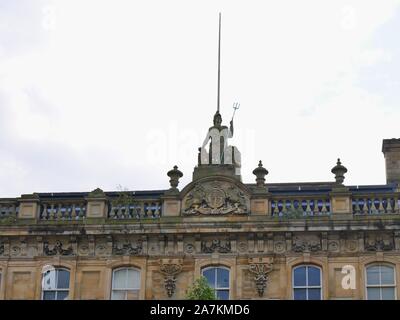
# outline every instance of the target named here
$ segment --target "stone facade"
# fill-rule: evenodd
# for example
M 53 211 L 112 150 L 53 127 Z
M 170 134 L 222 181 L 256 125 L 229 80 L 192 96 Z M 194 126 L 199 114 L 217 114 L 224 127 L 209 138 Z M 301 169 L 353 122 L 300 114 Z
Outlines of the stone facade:
M 171 185 L 170 190 L 126 192 L 107 192 L 97 189 L 89 193 L 43 193 L 26 195 L 13 199 L 0 199 L 0 299 L 42 299 L 54 279 L 44 283 L 47 270 L 66 270 L 70 274 L 66 289 L 69 299 L 111 299 L 113 294 L 126 294 L 117 291 L 113 274 L 118 270 L 132 270 L 137 277 L 135 284 L 126 297 L 141 299 L 184 299 L 188 289 L 207 267 L 228 269 L 229 279 L 222 290 L 227 290 L 229 299 L 294 299 L 293 270 L 299 266 L 313 266 L 318 268 L 321 278 L 319 288 L 322 299 L 367 299 L 366 267 L 371 266 L 389 266 L 394 273 L 394 298 L 400 297 L 400 229 L 399 190 L 397 176 L 392 174 L 398 167 L 389 166 L 390 184 L 370 186 L 346 186 L 342 183 L 347 170 L 340 162 L 332 169 L 336 182 L 265 184 L 265 177 L 269 172 L 261 164 L 254 171 L 257 183 L 243 183 L 233 164 L 201 164 L 201 158 L 193 174 L 194 180 L 180 191 L 177 187 L 182 174 L 176 167 L 168 173 Z M 353 271 L 349 286 L 343 284 L 347 269 Z

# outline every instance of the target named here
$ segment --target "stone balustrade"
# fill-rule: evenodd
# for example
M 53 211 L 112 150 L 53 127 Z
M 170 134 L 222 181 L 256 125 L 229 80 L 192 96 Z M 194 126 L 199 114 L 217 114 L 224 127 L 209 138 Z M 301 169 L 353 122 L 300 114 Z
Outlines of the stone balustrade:
M 14 201 L 11 201 L 7 202 L 0 202 L 0 219 L 5 218 L 13 217 L 17 217 L 19 210 L 19 206 L 18 202 Z
M 147 201 L 139 201 L 129 205 L 118 205 L 109 204 L 109 208 L 108 217 L 110 219 L 116 219 L 120 220 L 131 219 L 154 218 L 155 219 L 160 217 L 162 213 L 162 206 L 160 200 L 155 200 L 153 201 L 149 200 Z
M 81 202 L 75 201 L 77 202 L 44 202 L 40 204 L 39 209 L 39 220 L 52 221 L 63 221 L 61 220 L 69 221 L 82 220 L 86 218 L 86 202 Z
M 130 198 L 131 204 L 120 202 L 118 194 L 114 193 L 92 196 L 82 193 L 69 195 L 59 194 L 46 194 L 34 196 L 30 195 L 14 199 L 0 199 L 0 220 L 7 224 L 7 217 L 20 220 L 33 219 L 40 222 L 63 221 L 67 222 L 99 219 L 123 221 L 146 219 L 155 219 L 181 216 L 181 199 L 176 195 L 165 196 L 160 192 L 147 194 L 134 195 Z M 271 217 L 281 217 L 291 219 L 298 219 L 316 216 L 339 216 L 346 217 L 376 215 L 389 215 L 400 214 L 400 193 L 396 190 L 391 191 L 373 192 L 353 187 L 345 192 L 341 192 L 325 190 L 309 191 L 304 194 L 293 192 L 289 194 L 284 194 L 277 191 L 260 195 L 253 199 L 249 215 L 257 216 L 261 214 Z M 265 209 L 259 209 L 261 203 Z
M 326 197 L 320 196 L 322 197 L 309 197 L 305 198 L 289 197 L 285 197 L 273 198 L 270 203 L 271 207 L 270 211 L 273 217 L 290 217 L 317 216 L 323 216 L 331 214 L 331 208 L 330 199 Z
M 400 214 L 400 209 L 399 211 L 400 203 L 399 194 L 393 193 L 395 194 L 386 194 L 382 195 L 376 194 L 369 194 L 353 196 L 352 199 L 352 207 L 354 215 L 365 215 L 388 214 Z

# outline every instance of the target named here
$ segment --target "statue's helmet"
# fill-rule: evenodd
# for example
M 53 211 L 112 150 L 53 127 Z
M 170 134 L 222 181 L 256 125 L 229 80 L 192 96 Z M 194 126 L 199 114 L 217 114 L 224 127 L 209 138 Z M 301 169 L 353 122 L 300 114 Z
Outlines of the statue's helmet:
M 222 123 L 222 117 L 220 113 L 218 112 L 220 111 L 217 111 L 214 116 L 214 117 L 213 121 L 215 126 L 217 125 L 221 125 Z

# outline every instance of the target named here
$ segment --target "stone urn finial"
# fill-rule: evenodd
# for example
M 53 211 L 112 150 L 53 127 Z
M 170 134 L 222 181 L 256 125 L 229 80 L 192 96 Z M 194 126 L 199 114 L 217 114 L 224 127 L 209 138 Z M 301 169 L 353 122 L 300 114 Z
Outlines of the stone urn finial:
M 261 187 L 265 186 L 265 177 L 268 173 L 268 169 L 267 171 L 263 166 L 262 162 L 260 159 L 258 167 L 253 171 L 253 173 L 256 177 L 256 179 L 257 187 Z
M 175 165 L 173 168 L 173 170 L 170 170 L 167 174 L 170 178 L 171 191 L 172 190 L 177 190 L 177 186 L 179 185 L 179 180 L 183 175 L 184 174 L 180 171 L 179 171 L 177 166 Z
M 342 185 L 345 179 L 344 174 L 348 171 L 347 168 L 342 165 L 340 159 L 338 158 L 336 166 L 332 168 L 331 172 L 336 175 L 335 176 L 336 184 L 338 184 Z

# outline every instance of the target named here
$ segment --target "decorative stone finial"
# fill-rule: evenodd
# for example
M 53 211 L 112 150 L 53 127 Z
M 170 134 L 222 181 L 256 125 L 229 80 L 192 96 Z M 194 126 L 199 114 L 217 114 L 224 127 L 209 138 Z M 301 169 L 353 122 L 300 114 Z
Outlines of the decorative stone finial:
M 99 188 L 94 189 L 93 191 L 89 192 L 89 197 L 105 197 L 105 194 L 103 190 Z
M 263 166 L 262 162 L 260 159 L 258 167 L 253 171 L 253 174 L 256 175 L 256 179 L 257 187 L 261 187 L 265 186 L 265 177 L 268 173 L 268 169 L 267 171 Z
M 345 179 L 344 174 L 348 171 L 347 168 L 342 165 L 340 159 L 338 158 L 336 166 L 333 168 L 332 168 L 331 172 L 336 175 L 335 176 L 336 184 L 338 184 L 342 185 Z
M 170 178 L 171 191 L 172 190 L 177 190 L 177 186 L 179 185 L 179 180 L 183 175 L 184 174 L 180 171 L 179 171 L 177 166 L 175 165 L 173 168 L 173 170 L 170 170 L 167 174 Z

